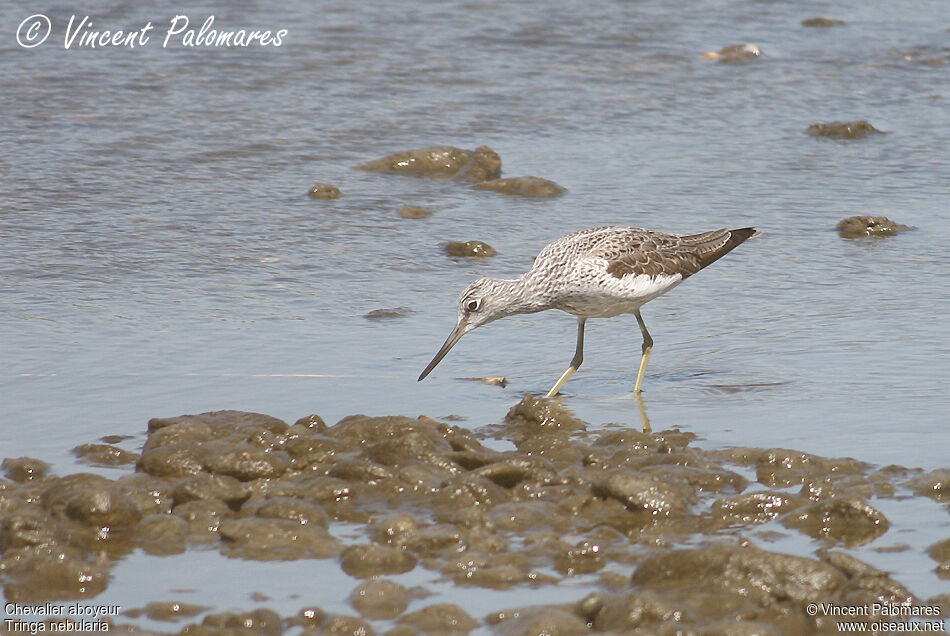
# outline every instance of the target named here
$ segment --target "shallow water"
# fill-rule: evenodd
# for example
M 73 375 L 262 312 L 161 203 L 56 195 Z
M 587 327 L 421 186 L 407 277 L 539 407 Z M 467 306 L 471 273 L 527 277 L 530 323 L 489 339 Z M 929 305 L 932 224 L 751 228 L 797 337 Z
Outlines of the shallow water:
M 678 232 L 754 225 L 765 232 L 642 312 L 656 342 L 642 397 L 655 431 L 676 426 L 699 434 L 705 447 L 780 447 L 928 469 L 947 465 L 950 359 L 945 317 L 950 309 L 950 105 L 950 54 L 944 2 L 743 3 L 708 0 L 681 11 L 653 0 L 637 3 L 493 3 L 223 3 L 213 11 L 220 27 L 288 28 L 281 48 L 195 50 L 153 43 L 138 49 L 63 49 L 67 9 L 52 10 L 53 36 L 39 48 L 21 49 L 11 34 L 32 9 L 0 7 L 1 170 L 5 186 L 0 202 L 0 392 L 6 424 L 0 432 L 0 456 L 39 456 L 61 473 L 78 470 L 69 449 L 107 434 L 136 435 L 142 441 L 147 418 L 220 409 L 256 410 L 290 420 L 315 412 L 331 422 L 351 413 L 458 416 L 471 427 L 497 422 L 524 394 L 545 392 L 572 357 L 575 321 L 557 312 L 511 318 L 467 335 L 424 383 L 414 381 L 454 324 L 456 293 L 478 275 L 515 277 L 547 242 L 577 228 L 622 223 Z M 470 190 L 457 184 L 352 171 L 350 166 L 394 151 L 437 144 L 489 145 L 502 156 L 504 176 L 537 175 L 569 189 L 560 199 L 534 200 Z M 565 388 L 565 404 L 590 424 L 641 425 L 632 387 L 641 343 L 630 316 L 588 322 L 584 366 Z M 106 593 L 130 606 L 183 587 L 175 561 L 142 556 L 129 558 Z M 918 549 L 946 536 L 950 521 L 938 505 L 916 501 L 889 515 L 896 526 L 877 543 L 899 540 Z M 868 548 L 860 557 L 889 570 L 923 597 L 946 589 L 926 555 L 881 555 Z M 84 9 L 101 28 L 137 28 L 151 19 L 161 31 L 175 13 L 159 6 L 92 2 Z M 855 214 L 883 215 L 919 229 L 892 238 L 844 241 L 833 231 L 838 219 Z M 804 133 L 810 123 L 864 118 L 888 134 L 851 141 L 818 140 Z M 253 576 L 258 588 L 278 589 L 315 576 L 313 564 L 291 564 Z M 479 261 L 450 260 L 442 251 L 444 241 L 476 239 L 492 244 L 499 256 Z M 747 40 L 763 48 L 763 58 L 731 65 L 702 59 L 701 53 Z M 208 590 L 198 584 L 185 601 L 243 608 L 244 588 Z M 552 601 L 549 590 L 519 598 L 479 592 L 474 617 L 501 606 Z M 305 193 L 316 182 L 332 182 L 344 192 L 338 201 L 313 201 Z M 435 209 L 426 220 L 401 219 L 395 212 L 404 203 Z M 370 322 L 364 314 L 398 306 L 412 310 L 405 318 Z M 820 15 L 846 20 L 841 28 L 803 28 L 800 20 Z M 500 375 L 509 379 L 505 389 L 454 378 Z M 209 10 L 186 3 L 176 10 L 200 23 Z M 816 546 L 797 540 L 772 547 L 807 554 Z M 257 567 L 208 555 L 220 567 Z M 328 609 L 341 600 L 330 593 L 317 599 Z

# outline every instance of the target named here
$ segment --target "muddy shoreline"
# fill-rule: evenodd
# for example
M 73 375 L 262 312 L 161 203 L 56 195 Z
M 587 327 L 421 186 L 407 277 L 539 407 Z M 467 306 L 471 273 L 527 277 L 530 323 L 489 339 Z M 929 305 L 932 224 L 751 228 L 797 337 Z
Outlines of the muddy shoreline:
M 150 420 L 145 446 L 135 449 L 117 436 L 78 446 L 75 452 L 89 465 L 127 467 L 117 480 L 89 473 L 55 476 L 43 461 L 25 457 L 4 460 L 0 494 L 0 579 L 8 602 L 27 606 L 48 603 L 92 605 L 109 584 L 111 567 L 135 549 L 157 556 L 212 549 L 230 558 L 260 561 L 315 559 L 335 561 L 353 580 L 352 615 L 334 614 L 312 605 L 289 617 L 264 609 L 240 615 L 163 599 L 102 618 L 112 631 L 143 633 L 134 618 L 168 621 L 183 633 L 323 633 L 458 634 L 489 630 L 500 634 L 661 633 L 837 633 L 836 617 L 810 612 L 811 604 L 831 604 L 866 622 L 907 619 L 861 614 L 863 607 L 908 608 L 948 616 L 950 594 L 920 599 L 893 577 L 848 553 L 887 534 L 890 524 L 874 501 L 927 496 L 945 507 L 950 501 L 950 470 L 925 471 L 894 466 L 879 467 L 848 458 L 826 458 L 787 449 L 704 450 L 693 445 L 694 435 L 678 430 L 644 432 L 616 426 L 594 431 L 557 401 L 527 396 L 512 408 L 503 423 L 470 430 L 428 418 L 349 416 L 331 427 L 315 414 L 291 424 L 262 414 L 228 411 Z M 437 603 L 407 612 L 410 602 L 434 593 L 427 588 L 407 588 L 391 578 L 419 567 L 431 572 L 438 586 L 477 587 L 499 590 L 560 585 L 584 576 L 590 582 L 572 603 L 540 607 L 514 607 L 486 616 L 471 615 L 462 604 Z M 814 554 L 796 556 L 774 552 L 755 528 L 775 519 L 787 530 L 816 540 Z M 929 547 L 938 577 L 950 578 L 949 538 Z M 364 539 L 346 544 L 331 533 L 334 523 L 361 524 Z M 492 450 L 500 441 L 514 450 Z M 942 620 L 919 613 L 914 620 Z

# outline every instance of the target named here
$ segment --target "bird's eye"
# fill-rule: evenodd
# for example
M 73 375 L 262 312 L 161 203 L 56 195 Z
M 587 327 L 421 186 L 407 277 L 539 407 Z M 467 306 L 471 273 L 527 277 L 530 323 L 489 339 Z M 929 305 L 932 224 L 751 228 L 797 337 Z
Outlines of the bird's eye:
M 472 299 L 467 302 L 465 306 L 469 312 L 473 312 L 478 310 L 481 302 L 477 299 Z

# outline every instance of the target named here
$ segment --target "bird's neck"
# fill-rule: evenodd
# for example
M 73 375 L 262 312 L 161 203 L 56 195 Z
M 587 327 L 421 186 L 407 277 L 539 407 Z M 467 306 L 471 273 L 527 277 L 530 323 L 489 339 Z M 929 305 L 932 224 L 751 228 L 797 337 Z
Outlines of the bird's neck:
M 505 314 L 510 315 L 540 312 L 553 307 L 543 293 L 543 288 L 533 283 L 527 273 L 513 280 L 501 279 L 496 280 L 497 287 L 502 290 L 504 295 L 508 301 Z

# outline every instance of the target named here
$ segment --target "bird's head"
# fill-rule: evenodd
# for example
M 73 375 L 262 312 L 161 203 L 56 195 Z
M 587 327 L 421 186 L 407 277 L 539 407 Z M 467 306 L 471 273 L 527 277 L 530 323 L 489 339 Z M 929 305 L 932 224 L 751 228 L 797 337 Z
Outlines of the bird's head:
M 457 324 L 439 351 L 421 374 L 419 380 L 425 378 L 445 356 L 464 334 L 480 326 L 511 314 L 510 305 L 506 300 L 511 282 L 489 278 L 480 278 L 468 286 L 459 297 L 457 304 L 458 319 Z

